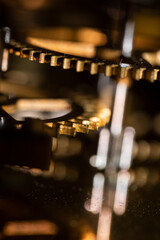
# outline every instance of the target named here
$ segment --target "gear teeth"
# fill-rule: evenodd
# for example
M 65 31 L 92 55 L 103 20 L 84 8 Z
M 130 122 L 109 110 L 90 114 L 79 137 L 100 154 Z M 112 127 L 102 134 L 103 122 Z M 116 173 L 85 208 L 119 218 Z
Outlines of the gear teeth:
M 40 53 L 39 58 L 39 63 L 43 63 L 41 64 L 46 63 L 50 63 L 51 61 L 51 59 L 52 53 Z
M 79 60 L 78 59 L 76 66 L 76 71 L 79 72 L 83 72 L 84 71 L 84 67 L 85 61 Z
M 121 67 L 119 68 L 120 74 L 119 72 L 119 77 L 123 79 L 124 78 L 129 77 L 132 67 L 130 66 L 126 67 Z
M 78 58 L 67 58 L 65 57 L 63 61 L 63 69 L 68 69 L 72 68 L 76 65 L 77 59 Z
M 98 122 L 95 122 L 88 119 L 90 118 L 84 118 L 83 116 L 79 116 L 78 118 L 77 116 L 77 121 L 80 121 L 78 122 L 89 127 L 87 128 L 90 130 L 97 130 L 99 126 L 100 125 L 96 123 Z
M 78 60 L 76 66 L 76 71 L 79 72 L 83 72 L 83 71 L 87 70 L 87 66 L 92 62 L 89 60 Z
M 109 77 L 118 75 L 118 69 L 119 65 L 117 64 L 108 64 L 110 65 L 105 65 L 105 67 L 104 72 L 105 76 Z
M 91 63 L 90 70 L 90 74 L 93 75 L 98 74 L 104 65 L 104 64 L 100 62 L 96 63 L 92 62 L 94 63 Z
M 89 122 L 89 130 L 98 130 L 99 124 L 98 122 L 95 122 L 91 120 Z M 86 120 L 85 121 L 84 119 L 83 124 L 85 124 Z
M 76 131 L 75 128 L 69 126 L 61 125 L 59 127 L 59 133 L 60 135 L 64 135 L 75 136 L 76 135 Z
M 98 73 L 98 63 L 91 63 L 90 70 L 90 74 L 93 75 Z
M 112 75 L 112 65 L 106 65 L 105 68 L 104 73 L 106 77 L 111 77 Z
M 73 128 L 75 128 L 76 132 L 81 133 L 88 134 L 89 130 L 88 125 L 83 124 L 82 121 L 81 121 L 77 119 L 71 119 L 68 121 L 72 122 L 73 126 L 72 124 Z
M 21 48 L 20 55 L 21 58 L 29 58 L 29 53 L 32 49 L 33 51 L 33 48 L 29 48 L 25 47 L 27 48 Z
M 149 65 L 144 65 L 140 67 L 135 64 L 136 65 L 131 65 L 128 63 L 115 63 L 99 61 L 100 62 L 93 62 L 92 60 L 88 59 L 73 57 L 59 53 L 45 50 L 43 48 L 42 50 L 38 48 L 35 49 L 31 47 L 27 47 L 18 42 L 14 41 L 16 40 L 11 40 L 7 47 L 10 54 L 13 54 L 22 58 L 27 58 L 31 61 L 39 60 L 39 63 L 50 63 L 50 65 L 56 67 L 56 66 L 60 66 L 64 69 L 66 69 L 75 68 L 77 72 L 89 71 L 91 75 L 94 75 L 100 73 L 106 74 L 104 75 L 108 77 L 114 76 L 117 78 L 122 78 L 130 77 L 138 81 L 142 79 L 145 79 L 151 82 L 153 82 L 156 80 L 160 80 L 160 69 L 158 68 L 152 68 L 147 66 Z
M 112 75 L 115 76 L 118 74 L 118 69 L 119 65 L 117 64 L 112 64 Z
M 64 56 L 59 56 L 53 55 L 52 57 L 51 55 L 51 60 L 50 65 L 54 67 L 59 66 L 61 66 L 63 63 Z
M 59 129 L 58 133 L 61 135 L 65 135 L 74 136 L 76 135 L 76 130 L 73 126 L 72 122 L 68 122 L 64 121 L 63 122 L 59 122 Z
M 92 109 L 92 111 L 91 112 L 87 112 L 85 109 L 86 116 L 80 116 L 74 119 L 71 119 L 67 121 L 62 121 L 58 122 L 59 128 L 59 134 L 74 136 L 78 133 L 88 134 L 90 130 L 94 131 L 98 129 L 100 126 L 104 126 L 109 120 L 110 117 L 109 110 L 100 109 L 97 113 L 96 109 Z M 93 111 L 95 110 L 96 112 Z
M 43 51 L 37 50 L 30 50 L 29 53 L 29 59 L 30 61 L 34 61 L 39 60 L 40 53 Z
M 81 133 L 88 134 L 89 130 L 87 125 L 83 125 L 82 123 L 75 123 L 77 122 L 73 123 L 73 126 L 76 130 L 76 132 Z
M 135 80 L 137 80 L 137 81 L 145 78 L 145 74 L 146 68 L 140 68 L 138 69 L 134 69 L 133 71 L 133 75 L 132 75 Z
M 146 73 L 146 79 L 150 81 L 151 82 L 155 82 L 153 81 L 158 80 L 158 76 L 160 72 L 160 69 L 150 69 L 152 70 L 148 70 Z

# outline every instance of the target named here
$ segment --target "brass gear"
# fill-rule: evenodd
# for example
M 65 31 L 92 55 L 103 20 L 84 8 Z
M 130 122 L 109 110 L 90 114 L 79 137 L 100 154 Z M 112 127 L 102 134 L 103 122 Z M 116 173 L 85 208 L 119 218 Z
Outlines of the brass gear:
M 103 127 L 104 126 L 108 123 L 110 119 L 111 113 L 110 109 L 105 107 L 105 105 L 101 103 L 99 99 L 91 98 L 86 98 L 86 96 L 80 95 L 77 97 L 81 100 L 80 101 L 76 101 L 82 103 L 80 104 L 71 104 L 72 108 L 72 112 L 68 113 L 68 117 L 67 115 L 65 115 L 61 117 L 50 119 L 44 119 L 42 120 L 45 127 L 44 128 L 44 132 L 45 132 L 53 137 L 57 137 L 57 135 L 65 135 L 74 136 L 78 133 L 87 134 L 91 131 L 96 131 L 99 127 Z M 14 107 L 14 105 L 16 110 L 16 103 L 12 103 L 14 104 L 6 105 L 2 106 L 3 115 L 6 114 L 10 115 L 13 123 L 18 129 L 23 125 L 24 121 L 15 119 L 12 115 Z M 80 110 L 83 109 L 83 111 Z
M 78 72 L 89 71 L 90 74 L 93 75 L 101 73 L 108 77 L 113 77 L 117 80 L 127 78 L 139 81 L 139 80 L 144 79 L 153 82 L 156 80 L 160 80 L 160 67 L 151 67 L 151 65 L 142 61 L 141 59 L 132 63 L 126 59 L 120 59 L 116 61 L 98 60 L 91 59 L 87 59 L 80 57 L 73 56 L 66 54 L 51 51 L 32 46 L 27 46 L 13 40 L 11 40 L 7 47 L 9 53 L 22 58 L 25 58 L 31 61 L 37 61 L 41 64 L 46 63 L 50 64 L 51 67 L 55 67 L 59 66 L 65 69 L 69 69 L 73 68 Z M 111 114 L 110 110 L 104 106 L 100 106 L 101 104 L 98 99 L 92 99 L 86 100 L 86 96 L 80 100 L 84 100 L 87 102 L 83 105 L 84 109 L 85 107 L 84 112 L 81 116 L 77 116 L 76 118 L 65 121 L 61 121 L 53 122 L 46 123 L 46 125 L 52 129 L 56 129 L 57 134 L 60 134 L 74 136 L 78 133 L 82 133 L 86 134 L 93 130 L 96 130 L 100 127 L 102 127 L 109 122 Z M 89 105 L 89 108 L 86 107 Z
M 101 73 L 108 77 L 113 77 L 117 79 L 122 79 L 128 77 L 131 79 L 139 81 L 139 80 L 144 79 L 149 80 L 147 81 L 153 82 L 156 80 L 160 80 L 160 68 L 152 66 L 142 61 L 142 59 L 137 59 L 131 63 L 125 59 L 122 58 L 114 61 L 101 60 L 93 59 L 86 59 L 81 57 L 77 57 L 65 54 L 59 52 L 55 52 L 44 49 L 33 47 L 27 46 L 13 40 L 9 43 L 7 47 L 10 54 L 13 54 L 22 58 L 26 58 L 32 61 L 37 61 L 42 64 L 47 62 L 50 66 L 55 67 L 59 66 L 65 69 L 69 69 L 73 68 L 78 72 L 89 71 L 92 76 L 96 74 Z

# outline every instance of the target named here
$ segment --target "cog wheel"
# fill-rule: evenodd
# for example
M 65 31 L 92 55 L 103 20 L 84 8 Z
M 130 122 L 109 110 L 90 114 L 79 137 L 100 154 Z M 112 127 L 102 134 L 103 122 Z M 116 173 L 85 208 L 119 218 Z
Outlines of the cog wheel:
M 113 77 L 117 79 L 121 78 L 122 79 L 128 77 L 131 79 L 138 81 L 142 79 L 145 79 L 153 83 L 156 80 L 160 80 L 160 67 L 153 66 L 141 58 L 137 59 L 129 59 L 121 57 L 117 59 L 113 60 L 108 60 L 86 59 L 81 57 L 77 57 L 65 54 L 59 52 L 55 52 L 44 49 L 39 48 L 32 46 L 27 46 L 13 40 L 12 40 L 7 46 L 9 53 L 19 57 L 28 59 L 31 61 L 37 61 L 41 64 L 48 63 L 51 67 L 55 67 L 59 66 L 65 69 L 69 69 L 73 68 L 77 72 L 89 71 L 91 75 L 102 73 L 108 77 Z

